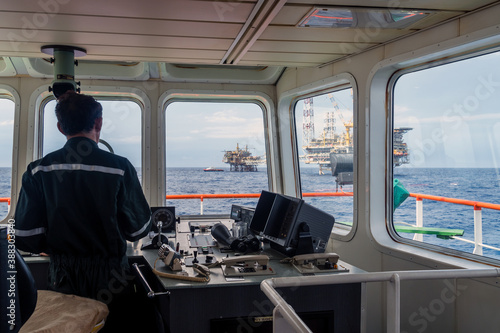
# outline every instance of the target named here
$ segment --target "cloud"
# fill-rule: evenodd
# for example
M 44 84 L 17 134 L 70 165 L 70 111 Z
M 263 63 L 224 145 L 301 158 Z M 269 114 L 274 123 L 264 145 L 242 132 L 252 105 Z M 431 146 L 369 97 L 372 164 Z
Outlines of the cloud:
M 406 116 L 396 115 L 395 120 L 397 124 L 395 127 L 408 126 L 414 126 L 414 127 L 425 124 L 430 124 L 436 126 L 451 126 L 457 123 L 469 124 L 474 121 L 491 122 L 496 120 L 500 120 L 500 114 L 496 114 L 490 113 L 486 114 L 466 115 L 463 116 L 456 113 L 450 113 L 445 115 L 444 113 L 439 113 L 436 111 L 434 116 L 430 116 L 424 117 L 412 115 L 410 116 Z
M 263 120 L 261 115 L 250 117 L 241 115 L 241 111 L 232 109 L 228 109 L 209 113 L 201 112 L 189 115 L 189 121 L 183 121 L 181 126 L 177 126 L 177 121 L 175 128 L 171 130 L 167 129 L 167 138 L 179 141 L 186 141 L 190 138 L 198 140 L 202 140 L 203 138 L 212 139 L 242 138 L 263 136 Z M 196 137 L 186 136 L 187 133 Z
M 193 136 L 169 136 L 167 139 L 167 144 L 169 144 L 173 142 L 177 143 L 188 142 L 192 142 L 196 140 L 197 138 Z
M 141 143 L 141 136 L 139 135 L 135 135 L 137 136 L 131 136 L 116 138 L 111 138 L 110 141 L 120 143 Z
M 412 111 L 410 110 L 412 109 L 407 106 L 398 105 L 394 105 L 394 112 L 399 114 L 400 113 L 404 113 L 410 111 Z
M 247 119 L 241 123 L 229 122 L 221 124 L 219 123 L 217 126 L 207 127 L 200 131 L 199 130 L 200 134 L 207 138 L 219 139 L 234 138 L 242 138 L 263 136 L 263 123 L 262 119 Z
M 3 120 L 5 121 L 0 121 L 0 126 L 7 126 L 12 127 L 14 123 L 14 120 Z
M 224 110 L 226 111 L 222 111 L 216 112 L 209 116 L 205 116 L 204 118 L 207 123 L 212 123 L 223 124 L 232 125 L 230 126 L 245 124 L 248 120 L 249 119 L 237 115 L 237 112 L 233 110 Z

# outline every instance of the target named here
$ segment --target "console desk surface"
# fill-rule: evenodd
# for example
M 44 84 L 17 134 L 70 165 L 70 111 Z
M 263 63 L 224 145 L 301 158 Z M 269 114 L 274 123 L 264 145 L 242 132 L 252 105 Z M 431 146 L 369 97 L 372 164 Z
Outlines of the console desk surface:
M 269 278 L 303 276 L 291 264 L 279 262 L 286 257 L 286 256 L 270 248 L 266 243 L 263 251 L 257 252 L 250 254 L 266 254 L 269 258 L 269 265 L 276 274 L 272 274 L 255 276 L 243 276 L 243 279 L 234 281 L 227 281 L 220 266 L 210 268 L 210 282 L 196 282 L 180 280 L 170 278 L 158 277 L 161 282 L 166 289 L 191 288 L 199 288 L 200 286 L 211 287 L 216 287 L 236 285 L 251 285 L 259 284 L 264 280 Z M 190 235 L 188 221 L 182 221 L 177 228 L 177 232 L 176 239 L 171 242 L 174 248 L 179 242 L 179 249 L 190 252 L 188 256 L 184 256 L 184 260 L 193 258 L 193 251 L 198 249 L 194 247 L 190 247 L 189 240 Z M 147 239 L 129 244 L 128 255 L 130 257 L 143 256 L 152 269 L 158 256 L 158 250 L 154 249 L 141 250 L 141 246 Z M 340 270 L 336 271 L 316 274 L 337 274 L 360 273 L 364 271 L 339 259 L 338 265 Z M 233 252 L 222 253 L 217 246 L 212 246 L 209 255 L 214 257 L 213 261 L 220 261 L 226 257 L 237 257 L 241 255 Z M 194 220 L 197 222 L 203 221 L 210 222 L 221 222 L 226 225 L 230 230 L 232 224 L 232 220 L 226 219 L 219 219 L 215 220 L 207 219 L 205 220 Z M 161 272 L 173 273 L 160 259 L 156 263 L 156 269 Z M 190 277 L 197 276 L 192 267 L 187 267 L 183 265 L 183 269 L 187 272 Z M 198 259 L 201 264 L 208 265 L 205 261 L 206 255 L 198 254 Z M 342 268 L 349 272 L 341 272 Z M 209 231 L 203 234 L 210 235 Z

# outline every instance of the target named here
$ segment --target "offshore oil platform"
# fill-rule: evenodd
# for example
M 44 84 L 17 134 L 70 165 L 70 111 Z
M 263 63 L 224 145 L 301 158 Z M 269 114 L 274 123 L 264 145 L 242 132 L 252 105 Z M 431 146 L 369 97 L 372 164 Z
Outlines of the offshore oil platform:
M 258 171 L 257 165 L 261 164 L 265 164 L 266 162 L 265 156 L 252 156 L 252 154 L 249 150 L 247 145 L 244 149 L 239 148 L 239 144 L 237 144 L 236 149 L 229 151 L 224 151 L 224 156 L 222 161 L 230 165 L 230 171 L 249 172 L 253 172 Z
M 304 100 L 303 120 L 303 147 L 304 154 L 299 158 L 306 164 L 318 164 L 320 174 L 324 174 L 325 169 L 331 170 L 333 176 L 338 176 L 339 173 L 352 172 L 353 168 L 353 120 L 345 121 L 332 94 L 327 94 L 333 105 L 333 111 L 326 112 L 322 134 L 318 137 L 315 136 L 313 99 L 309 98 Z M 407 145 L 403 140 L 403 135 L 413 128 L 395 128 L 393 135 L 393 165 L 396 167 L 410 162 L 410 157 Z M 336 132 L 336 116 L 339 117 L 345 130 L 340 134 Z
M 393 132 L 393 164 L 395 167 L 399 166 L 403 164 L 407 164 L 410 162 L 409 157 L 409 151 L 407 145 L 403 140 L 403 135 L 409 131 L 413 128 L 401 128 L 395 128 Z

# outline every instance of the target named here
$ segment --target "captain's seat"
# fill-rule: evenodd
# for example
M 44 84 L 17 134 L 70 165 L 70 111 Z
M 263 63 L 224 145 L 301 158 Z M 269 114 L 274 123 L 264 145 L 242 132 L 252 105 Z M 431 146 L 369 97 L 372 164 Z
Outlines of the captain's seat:
M 76 332 L 87 333 L 99 331 L 104 325 L 109 312 L 107 305 L 99 301 L 87 298 L 46 290 L 37 290 L 33 276 L 29 268 L 23 258 L 16 249 L 15 252 L 15 272 L 16 282 L 14 303 L 17 303 L 13 311 L 16 324 L 7 328 L 8 332 L 14 332 L 26 333 L 30 332 L 45 333 L 72 333 Z M 1 233 L 2 243 L 2 253 L 6 248 L 6 233 L 3 229 Z

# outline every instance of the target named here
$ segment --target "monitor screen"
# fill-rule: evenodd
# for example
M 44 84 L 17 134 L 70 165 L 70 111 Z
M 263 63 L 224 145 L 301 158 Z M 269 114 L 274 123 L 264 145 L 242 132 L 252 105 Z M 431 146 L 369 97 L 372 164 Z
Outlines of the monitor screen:
M 301 199 L 270 192 L 263 191 L 257 205 L 253 218 L 250 225 L 250 229 L 264 238 L 270 241 L 271 247 L 287 255 L 293 255 L 311 253 L 320 253 L 325 251 L 334 223 L 334 217 L 306 203 Z
M 257 235 L 264 231 L 267 221 L 273 205 L 274 204 L 274 200 L 277 194 L 263 190 L 261 194 L 254 212 L 249 228 L 252 231 Z

